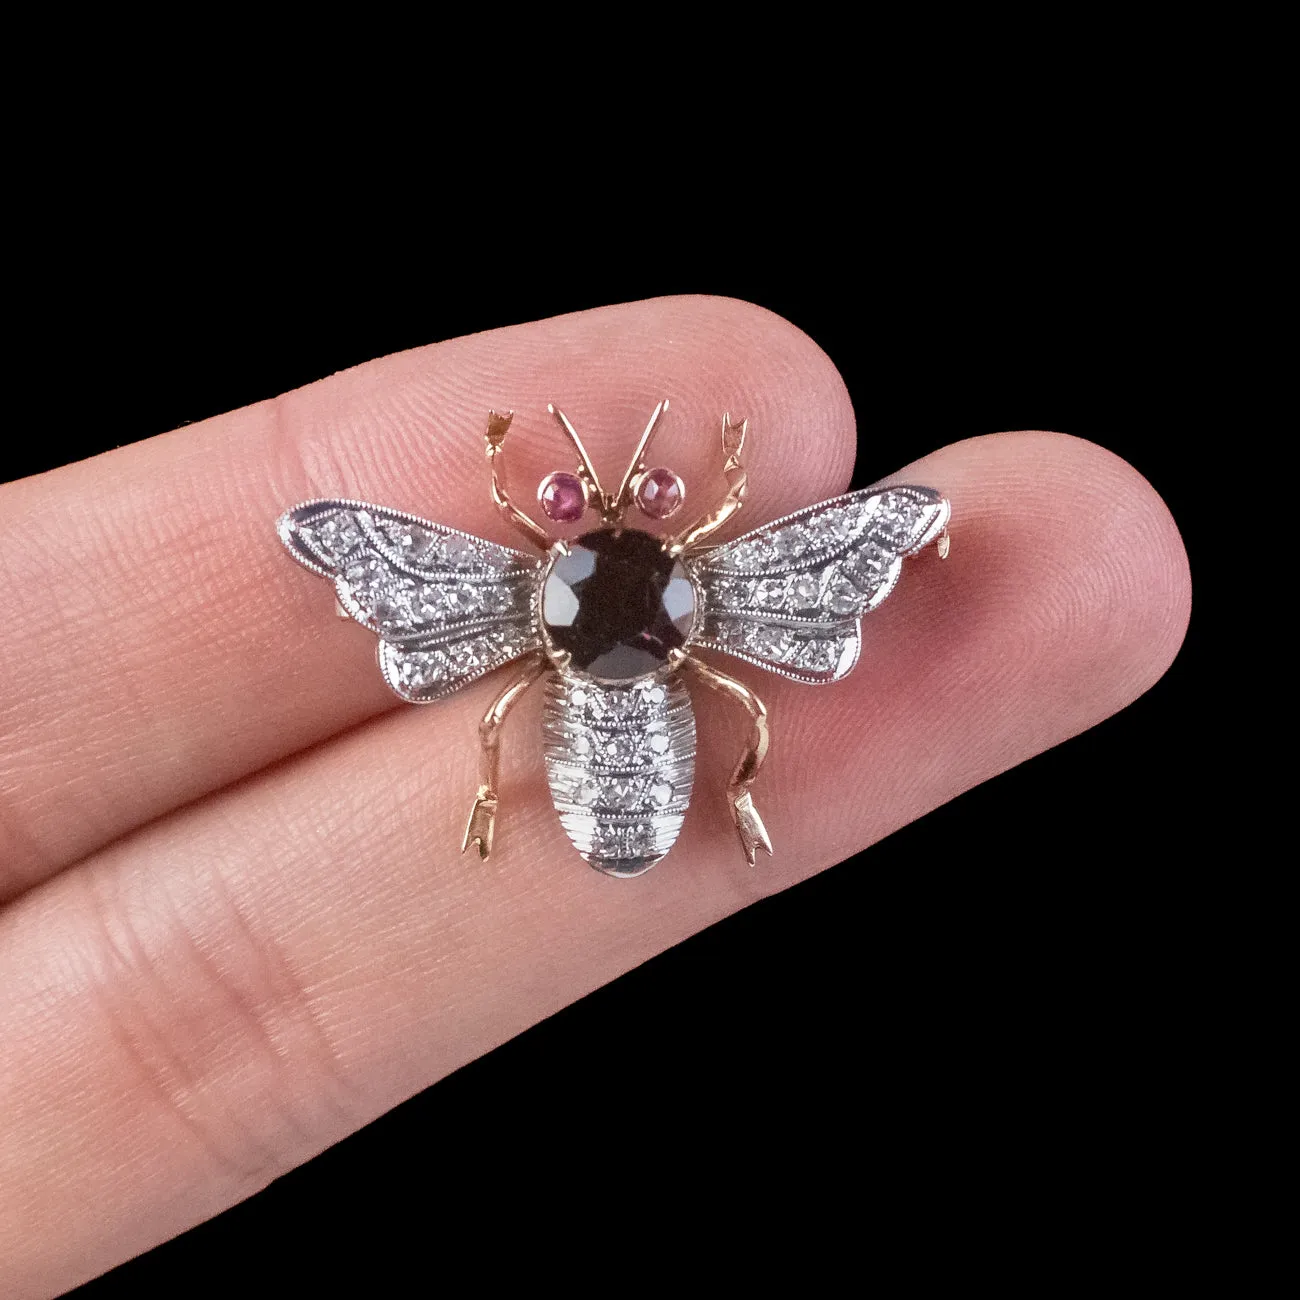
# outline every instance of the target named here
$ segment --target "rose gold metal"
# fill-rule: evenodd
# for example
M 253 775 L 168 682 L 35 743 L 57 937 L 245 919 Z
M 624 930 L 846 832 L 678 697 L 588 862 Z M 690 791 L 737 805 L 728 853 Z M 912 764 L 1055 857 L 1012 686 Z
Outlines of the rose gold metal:
M 544 528 L 512 503 L 506 487 L 503 451 L 514 413 L 489 411 L 485 438 L 493 501 L 504 518 L 544 554 L 534 567 L 539 586 L 531 593 L 533 625 L 526 641 L 498 641 L 507 657 L 529 645 L 536 646 L 517 660 L 519 669 L 513 680 L 498 694 L 480 722 L 480 783 L 463 835 L 462 852 L 476 845 L 481 859 L 487 859 L 492 851 L 499 796 L 500 733 L 506 718 L 531 685 L 549 671 L 582 677 L 572 666 L 571 652 L 551 648 L 541 617 L 540 599 L 556 556 L 572 554 L 565 541 L 552 539 Z M 438 696 L 421 693 L 425 679 L 400 684 L 389 673 L 387 624 L 379 619 L 377 597 L 360 603 L 340 562 L 356 547 L 365 546 L 372 566 L 391 562 L 384 539 L 375 530 L 382 524 L 420 525 L 469 543 L 478 556 L 489 542 L 395 511 L 350 500 L 318 499 L 287 511 L 277 525 L 281 539 L 300 562 L 316 573 L 336 579 L 336 590 L 348 603 L 346 608 L 336 597 L 336 609 L 342 617 L 355 618 L 380 632 L 382 665 L 389 683 L 405 698 L 425 702 Z M 727 650 L 779 675 L 807 681 L 832 679 L 830 673 L 795 675 L 793 659 L 756 657 L 733 643 L 696 636 L 693 630 L 686 644 L 694 649 L 679 648 L 669 651 L 664 682 L 675 684 L 678 671 L 693 674 L 706 686 L 743 705 L 752 722 L 746 744 L 728 782 L 727 792 L 732 818 L 748 865 L 755 866 L 758 849 L 773 855 L 772 841 L 752 798 L 752 787 L 764 764 L 769 746 L 767 710 L 760 698 L 743 683 L 695 657 L 694 648 Z M 589 505 L 598 509 L 607 524 L 618 525 L 647 473 L 646 452 L 659 421 L 669 404 L 666 398 L 653 409 L 615 495 L 604 492 L 583 443 L 567 416 L 552 404 L 547 406 L 578 455 L 578 475 Z M 733 424 L 729 413 L 722 416 L 722 439 L 727 492 L 719 504 L 692 526 L 662 542 L 663 549 L 671 556 L 710 550 L 710 540 L 744 504 L 748 475 L 742 459 L 748 421 Z M 898 571 L 895 562 L 920 551 L 938 531 L 936 548 L 941 559 L 948 557 L 951 542 L 948 531 L 949 502 L 932 490 L 900 487 L 896 490 L 937 512 L 925 514 L 911 547 L 885 547 L 892 554 L 889 580 L 864 605 L 871 609 L 889 594 Z M 335 543 L 315 526 L 341 512 L 356 512 L 364 538 L 345 542 L 345 550 L 335 551 Z M 526 611 L 510 607 L 528 567 L 517 563 L 519 554 L 506 552 L 510 557 L 503 581 L 511 584 L 506 611 L 497 610 L 502 622 L 514 619 Z M 492 665 L 471 656 L 467 665 L 450 662 L 447 694 L 488 671 Z M 786 526 L 800 527 L 797 521 L 805 515 L 840 505 L 839 498 L 799 510 L 758 531 L 755 536 L 772 536 Z M 597 825 L 619 830 L 629 820 L 602 805 L 594 805 Z M 848 619 L 846 614 L 835 680 L 849 672 L 856 659 L 857 642 L 853 642 L 854 660 L 846 660 Z M 699 601 L 706 595 L 710 561 L 700 567 L 707 572 L 690 574 Z M 471 627 L 491 630 L 496 619 L 476 619 Z M 811 552 L 813 564 L 825 567 L 826 559 L 815 546 Z M 742 573 L 763 572 L 763 567 L 745 562 L 739 567 Z M 637 725 L 635 714 L 619 734 L 630 734 Z M 442 640 L 431 636 L 427 646 L 441 651 Z M 628 853 L 639 857 L 640 844 L 633 850 L 631 837 L 627 838 Z M 412 561 L 409 573 L 420 577 L 419 561 Z M 674 751 L 673 763 L 694 754 Z M 730 572 L 724 557 L 717 570 L 724 574 Z M 558 810 L 561 800 L 552 784 L 552 797 Z M 855 499 L 865 497 L 866 491 L 849 495 Z M 569 829 L 570 838 L 578 846 L 576 833 Z M 649 810 L 643 815 L 653 820 L 656 814 Z M 426 643 L 416 642 L 415 649 L 423 649 Z M 792 622 L 813 622 L 802 617 Z
M 648 470 L 645 460 L 645 453 L 657 424 L 662 414 L 668 410 L 669 400 L 665 398 L 659 402 L 654 409 L 642 434 L 614 499 L 614 507 L 617 512 L 616 518 L 620 518 L 633 502 L 640 479 Z
M 489 411 L 485 439 L 487 455 L 492 474 L 491 492 L 493 503 L 506 520 L 525 535 L 530 542 L 545 551 L 552 545 L 552 539 L 536 522 L 513 503 L 507 491 L 503 458 L 504 444 L 513 416 L 512 410 L 500 416 L 494 411 Z
M 586 488 L 588 502 L 596 507 L 607 522 L 614 522 L 615 516 L 613 499 L 604 492 L 589 456 L 577 432 L 563 411 L 552 404 L 548 404 L 547 410 L 556 420 L 576 451 L 579 459 L 577 475 Z
M 750 788 L 765 760 L 769 745 L 769 734 L 766 708 L 757 695 L 739 681 L 691 656 L 679 651 L 674 665 L 693 672 L 709 687 L 740 702 L 750 714 L 752 725 L 749 740 L 728 783 L 728 796 L 734 822 L 747 863 L 753 867 L 756 863 L 756 852 L 761 847 L 770 857 L 773 853 L 771 841 L 760 814 L 753 804 Z
M 500 729 L 512 707 L 534 682 L 551 666 L 542 651 L 535 651 L 521 660 L 522 670 L 513 681 L 502 690 L 484 715 L 479 727 L 481 747 L 480 769 L 481 781 L 466 827 L 461 850 L 463 854 L 476 842 L 481 860 L 486 860 L 491 853 L 498 802 L 499 759 Z
M 722 441 L 725 460 L 723 470 L 729 488 L 719 506 L 669 543 L 666 549 L 674 556 L 700 548 L 709 537 L 727 523 L 743 504 L 747 488 L 747 473 L 741 459 L 748 421 L 743 420 L 737 428 L 731 421 L 730 413 L 725 413 L 722 422 Z

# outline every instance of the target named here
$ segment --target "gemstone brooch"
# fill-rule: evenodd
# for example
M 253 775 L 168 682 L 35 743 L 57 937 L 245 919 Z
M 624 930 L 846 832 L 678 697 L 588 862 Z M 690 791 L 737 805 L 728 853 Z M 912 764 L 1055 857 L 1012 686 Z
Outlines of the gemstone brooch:
M 622 524 L 633 505 L 651 519 L 667 519 L 684 504 L 685 486 L 668 468 L 647 466 L 646 451 L 668 401 L 656 406 L 616 491 L 604 491 L 580 438 L 561 410 L 549 408 L 579 458 L 577 471 L 550 473 L 537 490 L 542 512 L 554 522 L 573 522 L 594 509 L 602 525 L 570 541 L 555 540 L 507 494 L 502 456 L 512 414 L 489 413 L 486 437 L 493 502 L 538 552 L 524 553 L 399 511 L 343 499 L 312 500 L 287 511 L 278 522 L 279 536 L 296 560 L 335 583 L 338 612 L 377 632 L 379 665 L 387 684 L 406 702 L 433 703 L 513 660 L 519 670 L 490 706 L 480 726 L 482 775 L 462 844 L 490 855 L 498 807 L 499 731 L 510 708 L 537 679 L 547 676 L 544 716 L 545 763 L 553 804 L 574 847 L 597 870 L 616 876 L 638 876 L 665 856 L 677 838 L 689 803 L 694 779 L 695 721 L 685 680 L 689 676 L 741 704 L 752 720 L 746 747 L 728 783 L 729 806 L 747 862 L 773 847 L 750 793 L 769 746 L 766 708 L 750 688 L 695 656 L 698 648 L 721 651 L 800 683 L 838 682 L 853 669 L 860 651 L 860 619 L 892 593 L 904 560 L 935 541 L 941 558 L 948 554 L 949 502 L 930 488 L 903 486 L 861 490 L 809 507 L 718 546 L 710 540 L 742 506 L 748 481 L 742 458 L 748 424 L 722 416 L 722 444 L 727 490 L 719 505 L 686 528 L 662 537 Z

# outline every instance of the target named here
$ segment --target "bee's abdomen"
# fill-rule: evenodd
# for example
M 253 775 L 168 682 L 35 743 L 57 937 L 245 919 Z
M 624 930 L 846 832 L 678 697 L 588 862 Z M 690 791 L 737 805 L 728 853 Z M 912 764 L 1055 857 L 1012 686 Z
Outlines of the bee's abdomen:
M 559 819 L 579 853 L 597 869 L 620 876 L 634 876 L 648 869 L 668 852 L 677 838 L 691 795 L 696 744 L 695 725 L 689 694 L 677 677 L 649 676 L 623 686 L 609 688 L 564 672 L 548 677 L 544 727 L 548 781 Z

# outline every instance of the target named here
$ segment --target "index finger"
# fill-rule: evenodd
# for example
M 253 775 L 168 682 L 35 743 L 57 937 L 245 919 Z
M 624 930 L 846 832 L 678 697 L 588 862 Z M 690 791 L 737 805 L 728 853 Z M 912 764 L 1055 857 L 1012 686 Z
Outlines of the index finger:
M 0 588 L 11 593 L 0 648 L 0 899 L 11 896 L 138 825 L 398 704 L 375 669 L 373 636 L 329 617 L 332 595 L 284 558 L 273 524 L 285 507 L 316 496 L 352 496 L 401 508 L 506 544 L 518 544 L 491 504 L 481 438 L 487 407 L 516 408 L 510 472 L 521 496 L 548 470 L 569 467 L 571 454 L 550 426 L 545 403 L 558 399 L 579 426 L 597 465 L 621 470 L 650 409 L 665 395 L 674 403 L 657 436 L 656 453 L 685 478 L 701 505 L 723 489 L 716 423 L 725 409 L 752 418 L 750 518 L 758 520 L 835 493 L 848 480 L 854 452 L 852 408 L 835 367 L 807 335 L 765 310 L 733 300 L 685 297 L 622 305 L 464 338 L 384 358 L 282 397 L 0 489 Z

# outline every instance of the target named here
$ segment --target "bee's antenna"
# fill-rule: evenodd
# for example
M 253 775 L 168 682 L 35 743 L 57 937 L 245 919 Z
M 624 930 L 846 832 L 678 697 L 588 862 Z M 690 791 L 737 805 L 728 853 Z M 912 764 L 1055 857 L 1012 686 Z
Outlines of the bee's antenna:
M 669 399 L 665 398 L 658 403 L 651 414 L 622 480 L 614 502 L 616 511 L 620 513 L 624 510 L 631 500 L 633 481 L 637 475 L 645 472 L 644 455 L 660 416 L 669 408 Z
M 608 517 L 612 513 L 613 502 L 602 490 L 596 473 L 581 439 L 566 415 L 553 404 L 548 403 L 547 410 L 557 421 L 573 445 L 579 457 L 579 465 L 578 476 L 584 480 L 593 500 L 600 502 L 602 516 Z

